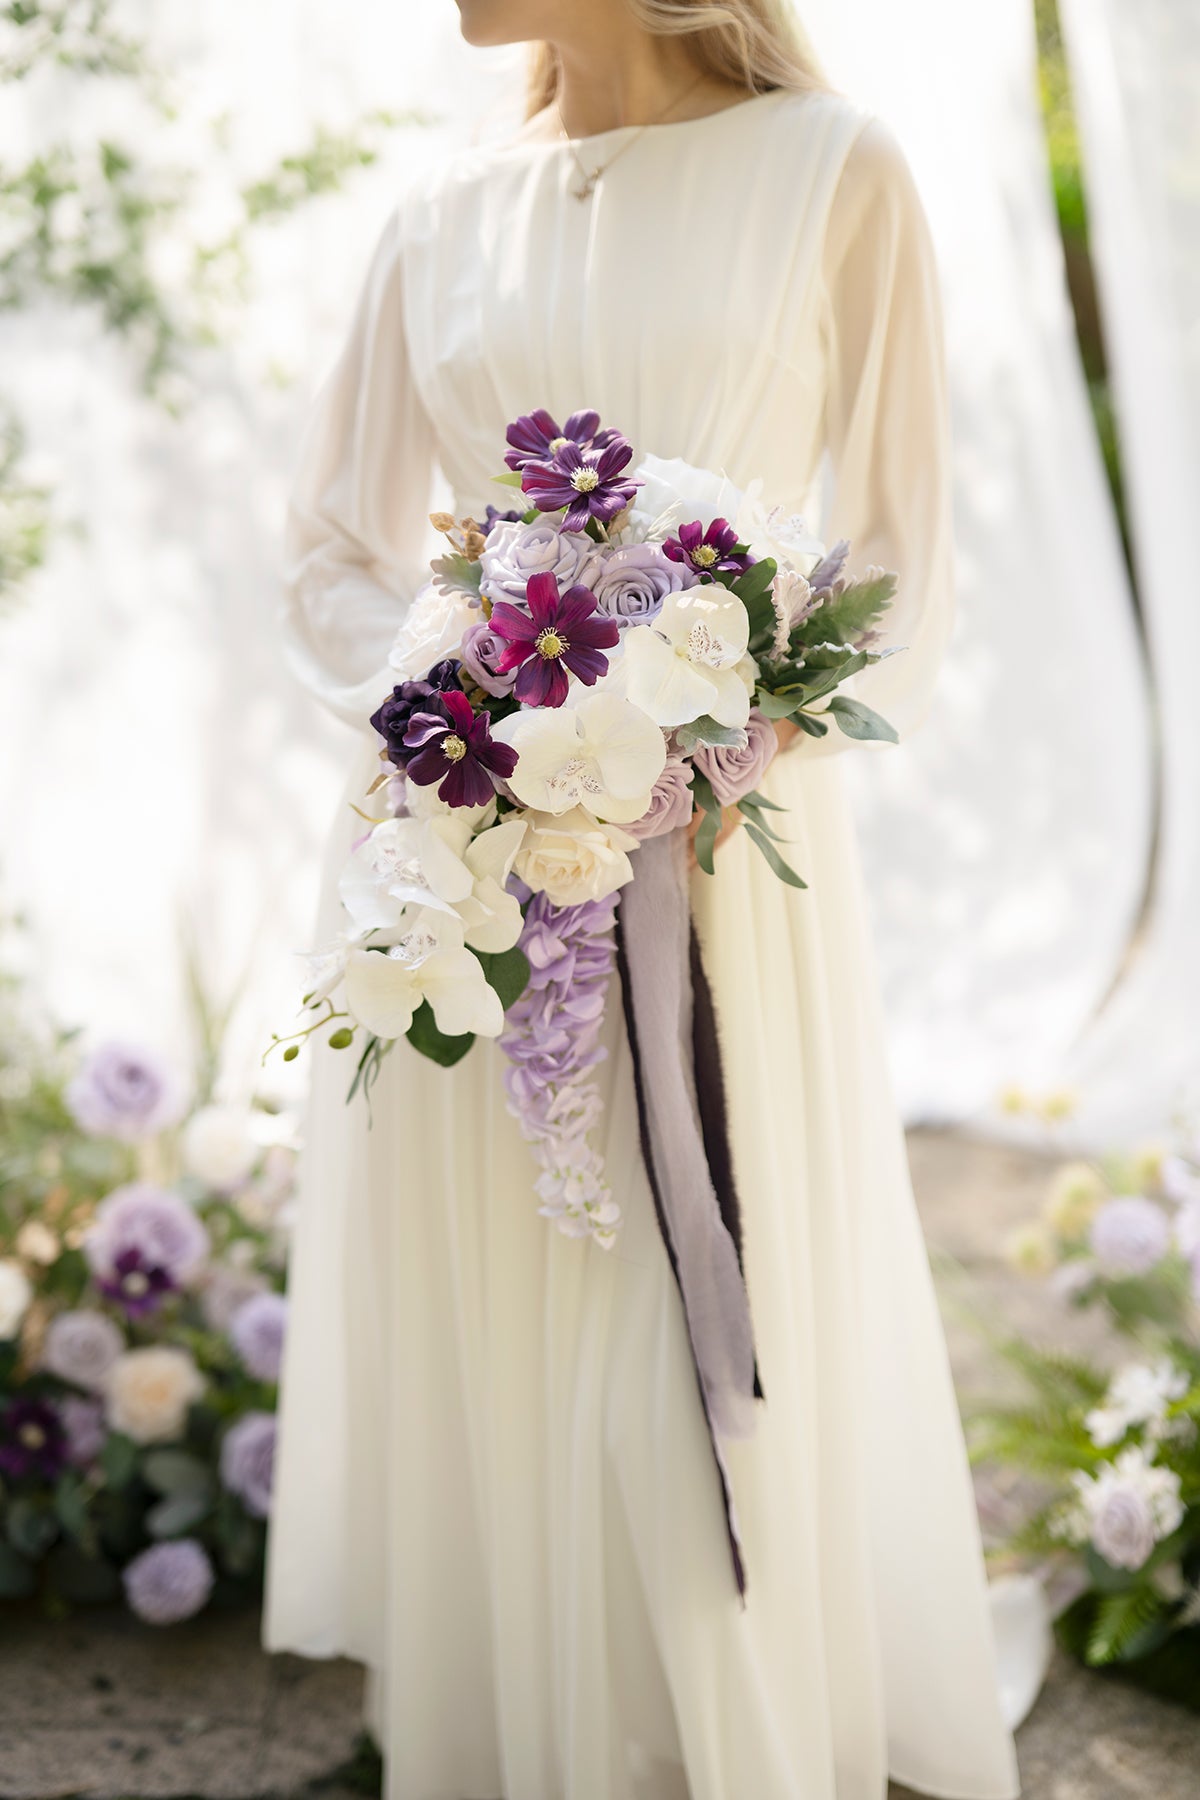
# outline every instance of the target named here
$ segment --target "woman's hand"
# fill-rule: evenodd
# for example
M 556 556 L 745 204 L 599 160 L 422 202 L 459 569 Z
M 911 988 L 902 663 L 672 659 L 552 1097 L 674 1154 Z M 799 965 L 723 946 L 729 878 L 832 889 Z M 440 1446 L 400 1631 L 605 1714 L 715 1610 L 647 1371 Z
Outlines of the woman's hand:
M 721 816 L 722 822 L 714 843 L 714 851 L 720 848 L 738 829 L 744 822 L 745 815 L 735 805 L 723 807 Z M 800 733 L 799 728 L 789 718 L 773 721 L 778 743 L 778 754 L 787 750 Z M 689 827 L 689 858 L 691 865 L 695 866 L 694 840 L 704 817 L 703 812 L 698 811 L 693 814 Z

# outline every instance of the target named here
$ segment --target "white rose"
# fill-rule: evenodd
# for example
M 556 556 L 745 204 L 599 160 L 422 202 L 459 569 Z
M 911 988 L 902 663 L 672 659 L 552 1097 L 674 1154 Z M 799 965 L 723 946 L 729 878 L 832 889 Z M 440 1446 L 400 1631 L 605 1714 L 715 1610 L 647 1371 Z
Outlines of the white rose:
M 697 520 L 706 527 L 718 516 L 732 522 L 742 507 L 746 496 L 726 476 L 691 465 L 679 458 L 664 459 L 648 454 L 634 472 L 641 485 L 630 511 L 630 520 L 635 529 L 661 529 L 664 515 L 674 523 L 685 523 Z
M 400 681 L 422 679 L 437 662 L 458 652 L 465 629 L 483 615 L 461 592 L 441 593 L 432 582 L 418 590 L 395 640 L 389 658 L 389 666 Z
M 107 1416 L 110 1427 L 138 1443 L 172 1441 L 183 1435 L 188 1408 L 203 1392 L 204 1382 L 189 1353 L 162 1345 L 128 1351 L 116 1361 L 107 1381 Z
M 250 1108 L 231 1105 L 211 1105 L 200 1109 L 188 1121 L 183 1131 L 182 1152 L 186 1172 L 214 1189 L 229 1190 L 237 1187 L 249 1174 L 259 1154 L 259 1147 L 254 1138 L 254 1114 Z
M 613 825 L 600 824 L 580 806 L 559 816 L 533 811 L 526 815 L 526 835 L 514 864 L 517 875 L 534 891 L 544 891 L 554 905 L 567 906 L 604 898 L 632 879 L 633 872 L 627 852 L 637 847 L 637 840 Z
M 16 1338 L 32 1298 L 32 1288 L 20 1264 L 10 1259 L 0 1260 L 0 1341 Z

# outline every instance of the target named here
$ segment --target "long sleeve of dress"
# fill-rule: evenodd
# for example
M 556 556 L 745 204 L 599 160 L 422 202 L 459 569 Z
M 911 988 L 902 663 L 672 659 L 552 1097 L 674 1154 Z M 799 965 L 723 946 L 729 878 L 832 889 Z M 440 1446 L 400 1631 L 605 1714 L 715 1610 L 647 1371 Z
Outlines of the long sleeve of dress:
M 845 164 L 828 220 L 823 261 L 828 379 L 825 428 L 834 484 L 828 540 L 849 539 L 853 573 L 876 563 L 899 573 L 899 593 L 882 626 L 887 643 L 905 648 L 857 676 L 853 691 L 891 721 L 903 740 L 920 724 L 927 711 L 953 617 L 952 535 L 947 404 L 938 278 L 926 220 L 904 157 L 887 129 L 873 120 L 861 133 Z M 852 742 L 834 728 L 825 740 L 809 741 L 807 749 L 843 749 Z
M 338 360 L 315 397 L 301 440 L 284 535 L 285 641 L 289 665 L 304 685 L 349 724 L 362 725 L 389 686 L 385 659 L 407 606 L 422 578 L 422 553 L 434 453 L 432 428 L 410 378 L 402 312 L 400 214 L 391 215 L 374 253 L 349 333 Z

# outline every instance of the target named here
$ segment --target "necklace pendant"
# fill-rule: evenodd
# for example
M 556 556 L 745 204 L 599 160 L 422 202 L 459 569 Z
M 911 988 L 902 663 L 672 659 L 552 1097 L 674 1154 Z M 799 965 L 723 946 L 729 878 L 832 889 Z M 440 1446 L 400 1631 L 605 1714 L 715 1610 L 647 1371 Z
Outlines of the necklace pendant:
M 573 197 L 582 202 L 587 200 L 592 196 L 601 171 L 597 170 L 590 172 L 581 172 L 581 179 L 572 189 Z

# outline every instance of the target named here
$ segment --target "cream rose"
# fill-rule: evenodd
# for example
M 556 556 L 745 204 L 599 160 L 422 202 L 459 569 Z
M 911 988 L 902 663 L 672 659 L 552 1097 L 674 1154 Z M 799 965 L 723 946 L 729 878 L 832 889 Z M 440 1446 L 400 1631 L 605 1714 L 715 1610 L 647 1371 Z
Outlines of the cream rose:
M 24 1271 L 19 1263 L 11 1259 L 0 1260 L 0 1341 L 16 1338 L 32 1298 L 32 1288 Z
M 544 891 L 553 904 L 564 906 L 603 899 L 631 880 L 633 872 L 627 852 L 637 847 L 637 839 L 612 824 L 601 824 L 581 806 L 559 815 L 536 812 L 526 814 L 526 834 L 515 861 L 515 872 L 533 891 Z
M 418 591 L 398 632 L 388 659 L 390 668 L 400 680 L 423 678 L 438 661 L 457 653 L 467 628 L 482 617 L 478 606 L 460 592 L 442 593 L 431 582 Z
M 173 1347 L 157 1346 L 128 1351 L 113 1366 L 107 1382 L 107 1415 L 110 1427 L 138 1443 L 171 1441 L 183 1435 L 188 1408 L 203 1393 L 204 1381 L 190 1355 Z

